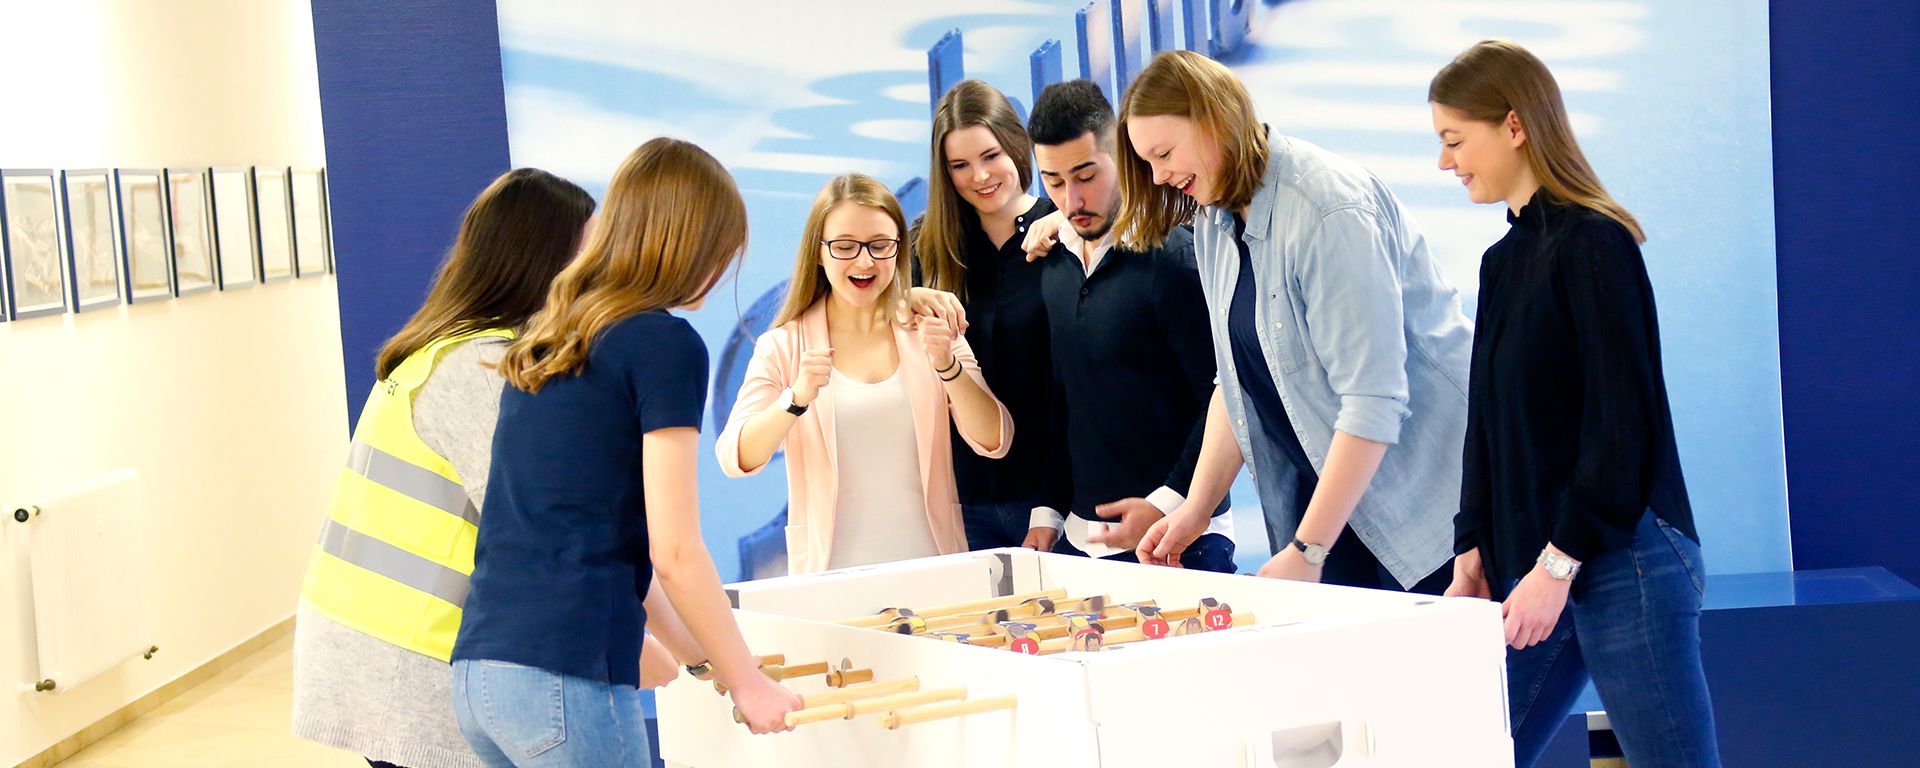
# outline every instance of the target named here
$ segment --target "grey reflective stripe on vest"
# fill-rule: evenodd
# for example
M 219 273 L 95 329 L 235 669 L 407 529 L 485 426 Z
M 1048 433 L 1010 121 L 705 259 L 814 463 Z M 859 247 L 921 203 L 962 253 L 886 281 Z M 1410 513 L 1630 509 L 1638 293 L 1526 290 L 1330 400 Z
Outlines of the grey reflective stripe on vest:
M 370 536 L 352 530 L 332 520 L 327 520 L 318 543 L 321 550 L 342 560 L 443 600 L 457 607 L 462 607 L 469 591 L 469 576 Z
M 413 464 L 356 440 L 352 444 L 347 467 L 368 480 L 420 502 L 460 517 L 471 524 L 478 526 L 479 514 L 462 486 L 436 473 Z

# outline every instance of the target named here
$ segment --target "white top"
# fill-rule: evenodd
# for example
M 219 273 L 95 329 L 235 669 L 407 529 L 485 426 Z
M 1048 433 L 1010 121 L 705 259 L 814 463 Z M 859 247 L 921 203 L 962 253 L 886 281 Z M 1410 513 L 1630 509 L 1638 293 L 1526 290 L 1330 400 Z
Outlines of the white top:
M 826 390 L 833 397 L 838 487 L 832 548 L 829 569 L 931 556 L 938 554 L 927 517 L 912 410 L 904 381 L 897 371 L 881 382 L 869 384 L 847 377 L 836 369 Z
M 1087 242 L 1069 224 L 1062 224 L 1056 236 L 1057 241 L 1081 264 L 1086 275 L 1090 277 L 1113 245 L 1113 235 L 1111 231 L 1098 242 L 1092 244 L 1091 255 L 1082 259 L 1082 251 Z

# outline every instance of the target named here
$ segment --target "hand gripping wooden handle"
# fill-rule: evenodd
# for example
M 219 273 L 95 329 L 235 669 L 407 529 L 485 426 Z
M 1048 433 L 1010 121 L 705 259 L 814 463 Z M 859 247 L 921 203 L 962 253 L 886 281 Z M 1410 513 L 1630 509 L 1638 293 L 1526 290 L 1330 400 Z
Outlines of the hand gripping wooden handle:
M 855 700 L 882 696 L 898 693 L 918 690 L 920 683 L 917 676 L 901 679 L 854 686 L 815 694 L 799 695 L 802 710 L 820 709 Z M 743 713 L 736 707 L 733 711 L 733 718 L 736 723 L 746 723 Z M 844 709 L 836 709 L 840 713 L 834 717 L 845 717 Z
M 1018 702 L 1013 694 L 999 697 L 925 706 L 890 712 L 881 721 L 891 730 L 905 725 L 999 710 L 1014 710 Z
M 826 662 L 816 662 L 812 663 L 784 666 L 776 664 L 767 665 L 760 668 L 761 672 L 770 679 L 777 682 L 803 677 L 828 674 L 832 667 Z M 727 687 L 718 680 L 713 680 L 715 691 L 723 695 L 728 693 Z

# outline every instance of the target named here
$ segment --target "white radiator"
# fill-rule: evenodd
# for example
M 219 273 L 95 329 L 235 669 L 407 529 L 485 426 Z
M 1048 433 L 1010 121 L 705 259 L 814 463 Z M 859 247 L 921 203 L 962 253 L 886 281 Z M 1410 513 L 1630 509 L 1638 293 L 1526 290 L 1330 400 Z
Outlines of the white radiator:
M 130 469 L 119 471 L 43 503 L 9 505 L 4 523 L 25 537 L 31 584 L 31 613 L 36 643 L 38 676 L 32 681 L 35 691 L 66 692 L 129 659 L 150 654 L 154 639 L 145 519 L 138 472 Z

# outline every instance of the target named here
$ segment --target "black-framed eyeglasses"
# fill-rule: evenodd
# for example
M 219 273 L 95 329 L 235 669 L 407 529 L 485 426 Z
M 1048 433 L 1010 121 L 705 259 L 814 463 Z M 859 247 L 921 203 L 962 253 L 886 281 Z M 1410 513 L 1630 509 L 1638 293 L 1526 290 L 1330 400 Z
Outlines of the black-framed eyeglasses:
M 870 241 L 863 241 L 852 239 L 839 239 L 822 241 L 830 257 L 839 260 L 854 260 L 864 250 L 875 260 L 888 260 L 896 257 L 901 240 L 894 238 L 883 238 Z

